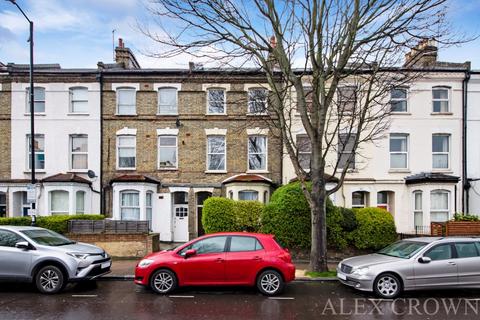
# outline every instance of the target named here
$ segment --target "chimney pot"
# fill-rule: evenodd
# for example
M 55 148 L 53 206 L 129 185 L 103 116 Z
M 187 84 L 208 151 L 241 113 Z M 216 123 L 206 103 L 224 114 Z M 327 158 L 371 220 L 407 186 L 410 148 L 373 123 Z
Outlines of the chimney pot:
M 118 41 L 119 45 L 117 45 L 121 48 L 124 48 L 124 43 L 122 38 L 119 38 Z

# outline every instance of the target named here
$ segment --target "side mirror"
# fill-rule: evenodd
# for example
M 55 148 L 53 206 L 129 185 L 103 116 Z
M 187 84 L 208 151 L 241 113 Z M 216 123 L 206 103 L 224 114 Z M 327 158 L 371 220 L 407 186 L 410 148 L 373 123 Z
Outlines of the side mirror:
M 421 263 L 425 263 L 423 264 L 430 263 L 432 261 L 430 257 L 422 256 L 424 257 L 420 257 L 418 261 Z
M 30 247 L 29 243 L 25 241 L 20 241 L 15 244 L 15 247 L 21 249 L 28 250 Z
M 196 255 L 197 251 L 194 249 L 190 249 L 186 251 L 184 256 L 185 258 L 185 259 L 192 256 Z

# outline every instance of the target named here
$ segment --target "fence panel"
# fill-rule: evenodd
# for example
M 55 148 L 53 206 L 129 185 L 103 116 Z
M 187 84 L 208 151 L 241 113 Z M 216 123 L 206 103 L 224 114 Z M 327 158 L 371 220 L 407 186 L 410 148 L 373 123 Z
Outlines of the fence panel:
M 142 234 L 149 233 L 149 221 L 133 221 L 111 220 L 70 220 L 68 223 L 68 232 L 75 234 L 98 234 L 102 233 L 109 234 Z

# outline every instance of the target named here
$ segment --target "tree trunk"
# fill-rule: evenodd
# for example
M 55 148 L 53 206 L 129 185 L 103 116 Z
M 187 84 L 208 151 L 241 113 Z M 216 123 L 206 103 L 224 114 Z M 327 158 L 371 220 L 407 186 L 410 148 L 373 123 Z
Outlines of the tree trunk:
M 325 187 L 317 183 L 313 182 L 312 190 L 311 221 L 311 242 L 310 265 L 310 270 L 312 271 L 321 272 L 328 271 L 327 258 L 327 242 L 326 219 L 326 194 Z

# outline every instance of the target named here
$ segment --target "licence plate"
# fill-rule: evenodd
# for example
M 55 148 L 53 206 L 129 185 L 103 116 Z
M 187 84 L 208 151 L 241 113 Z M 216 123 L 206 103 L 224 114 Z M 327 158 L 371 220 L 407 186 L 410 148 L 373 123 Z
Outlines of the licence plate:
M 101 269 L 109 268 L 111 266 L 111 262 L 110 261 L 108 262 L 102 263 L 101 265 Z
M 346 275 L 345 275 L 341 273 L 337 273 L 337 277 L 342 280 L 347 280 Z

